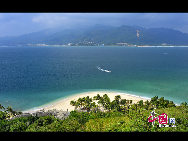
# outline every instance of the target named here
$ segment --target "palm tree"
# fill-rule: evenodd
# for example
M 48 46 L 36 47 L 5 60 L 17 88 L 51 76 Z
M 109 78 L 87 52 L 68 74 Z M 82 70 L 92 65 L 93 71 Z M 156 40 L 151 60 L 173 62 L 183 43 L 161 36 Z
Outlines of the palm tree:
M 148 110 L 150 103 L 148 100 L 146 101 L 145 102 L 145 109 Z
M 155 97 L 151 98 L 151 102 L 154 106 L 158 107 L 159 103 L 158 105 L 158 96 L 153 96 Z
M 20 111 L 18 111 L 17 114 L 20 115 L 23 113 Z
M 107 94 L 104 94 L 103 97 L 103 105 L 106 110 L 110 111 L 110 99 Z
M 130 109 L 137 111 L 138 105 L 139 104 L 134 103 L 136 104 L 131 105 L 131 108 Z
M 115 99 L 119 104 L 119 101 L 121 98 L 120 94 L 119 96 L 118 94 L 116 97 L 115 95 Z
M 141 109 L 143 106 L 143 100 L 141 100 L 138 102 L 138 105 Z
M 110 99 L 107 94 L 104 94 L 103 97 L 104 99 L 110 101 Z
M 131 103 L 132 105 L 132 100 L 127 100 L 126 106 L 127 104 L 127 110 L 129 114 L 129 110 Z
M 132 100 L 130 100 L 130 104 L 132 104 Z
M 75 106 L 76 102 L 77 101 L 72 100 L 71 102 L 70 100 L 70 105 Z
M 96 97 L 95 95 L 93 98 L 93 100 L 99 100 L 101 97 L 98 93 Z
M 70 105 L 75 106 L 75 111 L 80 105 L 80 101 L 79 103 L 77 99 L 77 101 L 72 100 L 71 102 L 70 100 Z
M 84 105 L 83 109 L 86 109 L 87 111 L 88 113 L 92 107 L 91 101 L 92 103 L 92 98 L 88 98 L 90 97 L 88 96 L 84 99 L 83 103 L 84 101 Z
M 83 104 L 84 98 L 79 98 L 77 101 L 77 103 L 78 107 L 82 108 Z
M 88 95 L 85 99 L 85 102 L 89 103 L 92 102 L 92 98 L 91 97 L 90 99 Z
M 123 107 L 124 113 L 126 110 L 126 104 L 127 100 L 125 99 L 121 99 L 120 104 L 124 106 Z
M 0 109 L 5 109 L 4 106 L 3 107 L 0 103 Z
M 110 110 L 111 110 L 115 109 L 116 105 L 117 104 L 115 100 L 114 99 L 111 103 L 110 101 Z
M 127 100 L 125 99 L 121 99 L 120 103 L 121 105 L 125 105 Z
M 11 106 L 8 106 L 6 111 L 10 112 L 11 114 L 13 111 L 13 110 Z
M 185 107 L 187 106 L 187 103 L 185 102 L 183 102 L 179 105 Z
M 163 108 L 164 108 L 164 97 L 160 97 L 162 98 L 159 98 L 159 106 Z
M 9 118 L 16 115 L 17 113 L 17 112 L 13 110 L 11 106 L 8 106 L 6 110 L 9 114 L 8 115 Z
M 174 105 L 173 101 L 169 101 L 169 105 L 168 103 L 167 107 L 175 107 L 175 103 Z
M 115 96 L 114 100 L 109 104 L 110 109 L 113 109 L 119 111 L 121 110 L 120 103 L 121 96 L 120 95 L 116 95 L 118 96 Z
M 168 103 L 169 105 L 169 100 L 164 100 L 164 107 L 167 108 Z
M 95 102 L 92 102 L 91 105 L 91 107 L 94 112 L 98 111 L 98 107 Z
M 75 108 L 76 110 L 79 106 L 80 108 L 80 104 L 77 100 L 75 103 Z
M 102 97 L 98 100 L 98 104 L 99 104 L 103 105 L 104 101 L 103 97 Z

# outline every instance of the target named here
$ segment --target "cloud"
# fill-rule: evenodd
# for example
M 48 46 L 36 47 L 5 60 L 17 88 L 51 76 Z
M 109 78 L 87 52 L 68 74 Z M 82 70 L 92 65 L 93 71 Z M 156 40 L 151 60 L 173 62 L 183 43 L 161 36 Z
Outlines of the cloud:
M 15 36 L 20 35 L 37 31 L 42 29 L 42 27 L 38 25 L 33 23 L 31 19 L 35 16 L 36 16 L 36 14 L 30 13 L 1 13 L 0 16 L 0 37 L 5 36 Z
M 52 14 L 48 13 L 48 14 L 43 13 L 41 14 L 40 14 L 32 18 L 32 22 L 40 24 L 46 27 L 54 27 L 58 26 L 62 24 L 67 24 L 67 17 L 61 14 L 54 14 L 50 13 Z
M 182 27 L 187 27 L 188 21 L 188 13 L 42 13 L 33 17 L 32 21 L 35 23 L 42 25 L 46 27 L 54 27 L 61 26 L 68 27 L 82 25 L 93 25 L 97 24 L 112 25 L 116 26 L 123 25 L 134 25 L 146 27 L 166 27 L 178 29 L 185 29 Z M 186 31 L 188 32 L 188 28 Z
M 179 30 L 185 28 L 183 27 L 187 27 L 188 23 L 188 13 L 144 13 L 144 14 L 140 16 L 138 21 L 137 22 L 144 26 L 149 28 L 154 27 L 161 27 L 177 29 Z M 180 30 L 183 32 L 185 32 L 185 30 Z M 188 29 L 186 29 L 186 32 L 188 32 Z
M 42 13 L 32 18 L 32 22 L 45 26 L 47 28 L 51 28 L 61 26 L 68 27 L 77 26 L 75 25 L 80 25 L 95 24 L 98 17 L 93 17 L 93 14 L 81 13 Z
M 109 25 L 113 26 L 128 25 L 132 25 L 141 26 L 147 28 L 156 27 L 160 27 L 171 28 L 179 30 L 183 32 L 187 32 L 188 34 L 188 13 L 0 13 L 0 36 L 15 35 L 19 35 L 31 32 L 42 30 L 46 28 L 51 28 L 62 27 L 67 28 L 83 26 L 88 26 L 98 24 Z
M 42 13 L 37 15 L 31 20 L 35 23 L 37 23 L 43 25 L 47 27 L 54 27 L 62 25 L 68 27 L 76 25 L 90 25 L 101 24 L 116 25 L 120 25 L 124 24 L 122 20 L 123 20 L 127 17 L 130 21 L 131 19 L 131 17 L 129 17 L 133 14 L 127 13 Z M 134 13 L 133 15 L 135 15 Z

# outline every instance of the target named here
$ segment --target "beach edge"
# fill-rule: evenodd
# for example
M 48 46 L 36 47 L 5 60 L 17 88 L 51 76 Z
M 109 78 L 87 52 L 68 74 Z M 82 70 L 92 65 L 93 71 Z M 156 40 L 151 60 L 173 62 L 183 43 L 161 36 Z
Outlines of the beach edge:
M 68 111 L 72 111 L 76 108 L 75 107 L 70 105 L 70 101 L 75 100 L 76 100 L 83 97 L 89 96 L 90 98 L 96 96 L 98 93 L 101 96 L 105 94 L 107 94 L 112 102 L 112 100 L 113 100 L 116 95 L 120 95 L 122 100 L 123 99 L 132 100 L 133 103 L 136 103 L 141 100 L 146 101 L 150 101 L 150 98 L 148 97 L 144 97 L 132 94 L 125 92 L 114 91 L 106 90 L 94 91 L 96 90 L 92 91 L 78 93 L 72 94 L 72 95 L 60 98 L 57 99 L 48 103 L 44 104 L 40 106 L 25 110 L 22 111 L 22 113 L 34 113 L 41 110 L 47 111 L 50 110 L 59 110 Z

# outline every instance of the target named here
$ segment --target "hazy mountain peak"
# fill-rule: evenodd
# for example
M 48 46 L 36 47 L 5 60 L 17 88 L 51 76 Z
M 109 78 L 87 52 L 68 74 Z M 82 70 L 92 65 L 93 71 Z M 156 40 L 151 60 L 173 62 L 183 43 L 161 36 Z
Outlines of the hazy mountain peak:
M 87 42 L 88 42 L 92 41 L 92 45 L 104 44 L 107 45 L 115 45 L 118 43 L 125 43 L 139 45 L 160 45 L 166 43 L 164 44 L 175 45 L 188 45 L 188 34 L 172 29 L 168 28 L 146 28 L 148 29 L 138 26 L 132 26 L 124 25 L 116 27 L 112 26 L 108 26 L 100 24 L 95 24 L 97 25 L 82 27 L 76 27 L 68 29 L 66 28 L 61 27 L 54 29 L 46 29 L 41 31 L 23 35 L 15 38 L 2 38 L 0 39 L 0 43 L 1 45 L 8 44 L 27 44 L 31 43 L 38 44 L 42 43 L 45 44 L 64 44 L 73 43 L 76 45 L 83 45 Z M 138 39 L 138 35 L 139 33 L 139 37 Z

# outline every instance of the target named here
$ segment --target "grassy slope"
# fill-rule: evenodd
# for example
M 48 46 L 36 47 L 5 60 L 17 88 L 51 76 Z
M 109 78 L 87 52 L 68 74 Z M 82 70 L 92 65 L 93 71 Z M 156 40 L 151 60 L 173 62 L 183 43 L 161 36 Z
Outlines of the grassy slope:
M 155 122 L 155 127 L 153 127 L 152 128 L 151 123 L 148 122 L 147 119 L 150 115 L 150 111 L 144 110 L 146 111 L 140 111 L 140 114 L 136 112 L 130 112 L 130 114 L 126 115 L 111 117 L 106 118 L 102 118 L 90 119 L 87 123 L 86 121 L 85 127 L 83 130 L 83 131 L 90 132 L 110 132 L 108 131 L 115 132 L 130 132 L 138 131 L 145 132 L 149 131 L 153 132 L 157 131 L 161 132 L 166 131 L 173 131 L 177 132 L 178 131 L 183 132 L 187 132 L 188 130 L 188 110 L 187 108 L 177 107 L 171 107 L 173 108 L 158 109 L 157 108 L 155 112 L 159 114 L 165 113 L 167 114 L 169 118 L 175 118 L 176 120 L 176 124 L 175 122 L 176 127 L 171 127 L 157 128 L 157 126 L 158 122 Z

